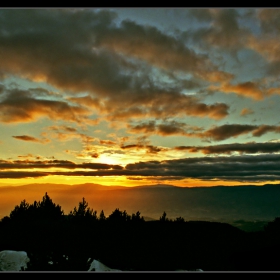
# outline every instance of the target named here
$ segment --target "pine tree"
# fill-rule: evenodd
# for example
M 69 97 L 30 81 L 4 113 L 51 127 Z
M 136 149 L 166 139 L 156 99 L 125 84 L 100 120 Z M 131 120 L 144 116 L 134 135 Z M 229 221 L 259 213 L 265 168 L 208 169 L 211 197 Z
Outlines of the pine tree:
M 20 205 L 15 206 L 14 210 L 11 211 L 10 216 L 9 216 L 11 220 L 22 220 L 26 219 L 28 215 L 28 211 L 30 207 L 29 203 L 27 203 L 25 199 L 22 201 L 21 201 Z
M 77 206 L 76 208 L 75 206 L 73 211 L 70 211 L 69 215 L 73 217 L 83 217 L 92 218 L 96 220 L 97 220 L 97 211 L 95 211 L 89 207 L 88 208 L 88 203 L 85 199 L 83 196 L 81 203 L 80 201 L 77 210 Z
M 103 210 L 101 210 L 99 217 L 99 221 L 105 221 L 106 219 L 106 217 Z
M 162 222 L 166 222 L 170 220 L 169 219 L 165 217 L 167 216 L 167 215 L 165 211 L 164 211 L 162 216 L 161 216 L 159 220 Z
M 34 207 L 35 209 L 37 207 L 40 218 L 45 217 L 43 218 L 51 219 L 56 218 L 60 218 L 64 213 L 60 206 L 55 204 L 46 192 L 41 202 L 38 203 L 37 204 L 35 200 Z
M 131 219 L 131 220 L 135 222 L 144 221 L 143 215 L 141 218 L 140 214 L 141 214 L 138 210 L 135 215 L 133 212 Z

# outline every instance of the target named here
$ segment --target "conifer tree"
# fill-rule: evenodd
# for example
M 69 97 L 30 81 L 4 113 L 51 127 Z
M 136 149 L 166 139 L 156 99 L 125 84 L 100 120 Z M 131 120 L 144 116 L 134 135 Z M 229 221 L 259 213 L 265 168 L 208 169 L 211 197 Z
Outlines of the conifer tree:
M 73 217 L 84 217 L 97 219 L 97 211 L 95 211 L 88 206 L 88 202 L 86 201 L 84 197 L 83 197 L 81 202 L 79 202 L 78 208 L 76 207 L 75 206 L 73 211 L 70 211 L 69 215 Z

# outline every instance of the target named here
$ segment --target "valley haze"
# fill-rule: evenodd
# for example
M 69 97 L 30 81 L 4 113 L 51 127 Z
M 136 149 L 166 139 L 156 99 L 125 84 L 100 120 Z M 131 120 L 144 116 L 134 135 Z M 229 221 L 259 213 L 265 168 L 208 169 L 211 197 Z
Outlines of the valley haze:
M 98 184 L 89 183 L 77 185 L 53 184 L 32 184 L 20 186 L 8 187 L 0 187 L 0 212 L 1 218 L 9 215 L 10 211 L 24 199 L 30 204 L 35 201 L 40 201 L 46 191 L 54 202 L 62 207 L 64 214 L 68 214 L 84 197 L 88 203 L 90 208 L 97 211 L 98 215 L 103 209 L 105 216 L 109 216 L 114 210 L 118 208 L 122 211 L 126 210 L 128 214 L 139 212 L 148 220 L 153 219 L 158 220 L 165 210 L 168 218 L 174 219 L 178 217 L 182 217 L 186 220 L 197 220 L 227 222 L 231 222 L 239 220 L 250 221 L 270 221 L 280 215 L 280 184 L 257 186 L 252 185 L 244 186 L 226 186 L 204 187 L 178 187 L 171 185 L 146 185 L 133 187 L 129 188 L 120 186 L 107 186 Z

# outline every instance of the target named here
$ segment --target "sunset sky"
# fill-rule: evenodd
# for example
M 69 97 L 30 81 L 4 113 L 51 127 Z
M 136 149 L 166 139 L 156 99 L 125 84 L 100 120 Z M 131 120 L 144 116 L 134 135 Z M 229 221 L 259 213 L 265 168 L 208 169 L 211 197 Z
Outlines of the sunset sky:
M 155 184 L 171 184 L 177 186 L 203 186 L 280 183 L 280 116 L 280 9 L 241 8 L 96 8 L 11 9 L 0 8 L 0 187 L 36 183 L 80 184 L 88 182 L 109 185 L 131 186 Z

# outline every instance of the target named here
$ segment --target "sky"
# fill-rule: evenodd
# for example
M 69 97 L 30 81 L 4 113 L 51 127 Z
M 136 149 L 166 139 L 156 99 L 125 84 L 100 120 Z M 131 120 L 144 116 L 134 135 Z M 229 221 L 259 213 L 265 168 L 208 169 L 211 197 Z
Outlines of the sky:
M 0 17 L 0 187 L 37 183 L 80 184 L 90 182 L 107 185 L 117 185 L 130 187 L 138 185 L 167 184 L 184 187 L 280 183 L 279 105 L 280 101 L 280 10 L 276 8 L 182 8 L 1 8 Z

